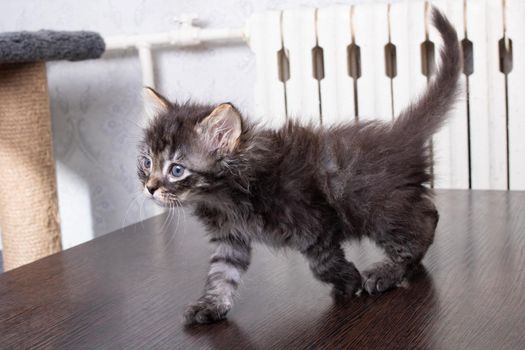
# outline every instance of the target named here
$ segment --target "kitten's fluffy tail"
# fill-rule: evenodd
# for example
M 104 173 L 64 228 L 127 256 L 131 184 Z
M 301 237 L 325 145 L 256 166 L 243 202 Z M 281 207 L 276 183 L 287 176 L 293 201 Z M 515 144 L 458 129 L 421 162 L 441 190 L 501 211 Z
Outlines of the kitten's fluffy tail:
M 443 40 L 444 45 L 440 52 L 441 60 L 441 65 L 438 69 L 435 79 L 431 81 L 423 95 L 417 100 L 402 111 L 394 123 L 392 131 L 404 141 L 410 143 L 414 142 L 418 143 L 427 141 L 433 134 L 437 132 L 447 119 L 447 115 L 458 95 L 459 87 L 459 77 L 461 69 L 460 53 L 457 33 L 447 18 L 437 9 L 433 6 L 432 11 L 432 20 L 433 24 L 440 33 Z

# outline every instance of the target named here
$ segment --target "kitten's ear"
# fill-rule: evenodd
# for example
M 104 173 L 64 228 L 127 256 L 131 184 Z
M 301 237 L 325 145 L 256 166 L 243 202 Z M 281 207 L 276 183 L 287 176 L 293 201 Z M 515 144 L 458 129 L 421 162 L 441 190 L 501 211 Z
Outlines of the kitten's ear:
M 224 103 L 216 107 L 212 112 L 212 113 L 197 124 L 196 129 L 197 133 L 201 135 L 202 140 L 210 152 L 218 150 L 224 152 L 230 152 L 234 150 L 238 143 L 238 141 L 242 131 L 242 121 L 241 116 L 235 107 L 229 103 Z
M 149 119 L 153 118 L 161 114 L 167 113 L 171 107 L 171 103 L 165 98 L 160 94 L 150 87 L 144 87 L 143 89 L 144 105 L 146 113 Z

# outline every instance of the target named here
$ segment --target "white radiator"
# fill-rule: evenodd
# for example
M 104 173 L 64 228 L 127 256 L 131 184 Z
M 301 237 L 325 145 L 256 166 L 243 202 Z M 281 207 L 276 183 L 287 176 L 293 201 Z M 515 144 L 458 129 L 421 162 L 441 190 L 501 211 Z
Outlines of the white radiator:
M 255 94 L 256 115 L 277 127 L 289 117 L 325 124 L 371 118 L 391 119 L 426 87 L 427 78 L 423 73 L 423 66 L 432 65 L 433 59 L 423 60 L 421 47 L 426 38 L 433 43 L 436 59 L 441 45 L 436 32 L 428 23 L 428 3 L 415 1 L 398 1 L 391 4 L 369 4 L 341 6 L 326 8 L 302 8 L 256 14 L 249 19 L 247 32 L 250 46 L 256 55 L 257 79 Z M 525 37 L 525 0 L 444 0 L 431 2 L 444 11 L 456 27 L 465 48 L 467 37 L 473 46 L 472 64 L 466 64 L 462 78 L 464 88 L 463 99 L 458 103 L 449 123 L 433 140 L 435 162 L 436 188 L 508 189 L 525 190 Z

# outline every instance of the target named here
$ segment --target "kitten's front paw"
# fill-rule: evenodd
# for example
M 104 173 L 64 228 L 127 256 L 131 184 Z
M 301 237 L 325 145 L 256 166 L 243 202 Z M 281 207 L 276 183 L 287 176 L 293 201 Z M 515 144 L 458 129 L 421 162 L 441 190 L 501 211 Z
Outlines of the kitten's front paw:
M 189 305 L 186 309 L 184 313 L 184 322 L 188 325 L 197 323 L 202 324 L 211 323 L 219 321 L 225 318 L 232 305 L 229 303 L 222 302 L 218 300 L 204 296 L 195 303 Z

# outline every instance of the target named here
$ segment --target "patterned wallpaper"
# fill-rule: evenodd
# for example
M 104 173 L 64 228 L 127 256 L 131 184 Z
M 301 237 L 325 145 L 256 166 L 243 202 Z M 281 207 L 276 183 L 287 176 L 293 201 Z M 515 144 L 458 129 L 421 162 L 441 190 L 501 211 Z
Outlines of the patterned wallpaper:
M 131 51 L 108 55 L 98 60 L 79 62 L 53 62 L 48 64 L 48 74 L 61 214 L 64 247 L 69 247 L 155 214 L 155 208 L 144 202 L 135 173 L 135 153 L 141 118 L 141 77 L 136 52 Z M 303 0 L 230 0 L 216 1 L 174 0 L 93 0 L 89 1 L 49 0 L 26 0 L 14 1 L 2 0 L 0 4 L 0 31 L 35 30 L 44 28 L 58 30 L 93 30 L 105 35 L 148 33 L 172 30 L 176 27 L 172 18 L 185 13 L 194 13 L 200 17 L 199 24 L 208 27 L 241 27 L 246 19 L 252 12 L 302 5 L 320 6 L 337 3 L 324 0 L 309 1 Z M 207 46 L 182 50 L 168 49 L 156 51 L 154 58 L 157 66 L 156 78 L 159 90 L 172 99 L 220 102 L 231 101 L 248 114 L 252 107 L 252 93 L 255 76 L 253 55 L 245 45 L 225 46 Z

